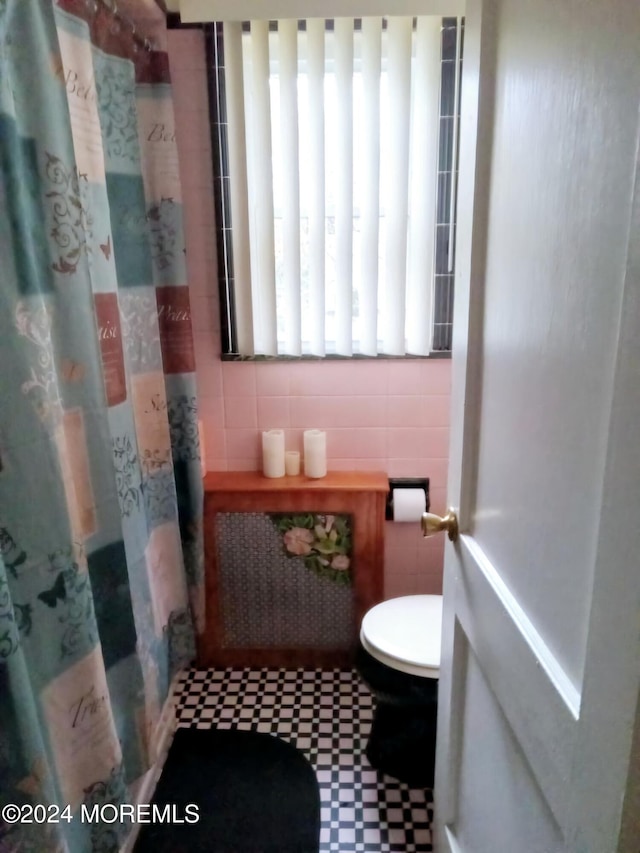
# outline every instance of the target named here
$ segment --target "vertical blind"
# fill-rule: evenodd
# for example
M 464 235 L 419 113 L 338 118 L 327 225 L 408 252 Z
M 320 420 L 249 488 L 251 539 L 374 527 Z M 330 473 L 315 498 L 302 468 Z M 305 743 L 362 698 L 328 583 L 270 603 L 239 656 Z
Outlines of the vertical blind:
M 433 342 L 433 288 L 435 264 L 442 19 L 438 17 L 377 18 L 236 23 L 223 23 L 225 103 L 229 165 L 227 194 L 232 226 L 234 331 L 236 351 L 242 356 L 429 355 Z

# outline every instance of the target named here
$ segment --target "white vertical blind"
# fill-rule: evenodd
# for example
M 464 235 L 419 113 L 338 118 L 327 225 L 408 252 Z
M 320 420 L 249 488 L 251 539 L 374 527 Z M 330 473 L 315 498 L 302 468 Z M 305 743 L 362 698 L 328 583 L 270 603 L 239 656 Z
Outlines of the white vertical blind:
M 283 354 L 295 356 L 301 355 L 301 291 L 300 258 L 300 221 L 298 135 L 298 102 L 297 83 L 298 75 L 297 20 L 286 20 L 279 23 L 278 31 L 281 137 L 281 162 L 283 237 L 283 287 L 278 303 L 278 316 L 283 318 Z
M 279 21 L 270 37 L 267 21 L 254 21 L 241 37 L 239 25 L 225 26 L 234 259 L 236 263 L 236 303 L 240 354 L 289 355 L 427 355 L 431 345 L 440 82 L 440 18 L 391 17 L 362 19 L 338 18 L 329 27 L 323 19 L 309 19 L 300 30 L 296 20 Z M 251 293 L 246 289 L 247 244 L 250 248 Z M 243 45 L 244 70 L 239 62 L 239 39 Z M 240 101 L 242 69 L 244 73 L 244 105 Z M 242 174 L 243 146 L 246 150 L 246 175 Z M 274 217 L 279 224 L 274 240 Z M 253 312 L 253 328 L 246 317 Z
M 407 241 L 409 131 L 412 19 L 391 17 L 387 23 L 388 57 L 389 119 L 386 130 L 388 134 L 388 162 L 384 165 L 387 171 L 386 190 L 384 202 L 386 223 L 386 261 L 382 339 L 384 352 L 391 355 L 403 355 L 405 351 L 405 308 Z
M 432 341 L 432 313 L 435 258 L 435 244 L 437 173 L 439 113 L 440 53 L 440 20 L 430 17 L 420 17 L 417 21 L 415 37 L 415 64 L 412 82 L 411 150 L 410 159 L 409 268 L 407 280 L 406 319 L 407 350 L 417 355 L 429 355 Z
M 309 190 L 307 203 L 309 243 L 308 260 L 308 318 L 305 326 L 309 331 L 309 350 L 312 355 L 325 356 L 325 179 L 324 114 L 325 25 L 323 19 L 309 19 L 306 28 L 307 91 L 306 104 L 314 107 L 307 110 L 308 147 L 305 148 Z
M 353 201 L 353 111 L 352 103 L 353 75 L 353 19 L 341 18 L 334 21 L 335 53 L 335 85 L 337 100 L 336 111 L 337 159 L 335 166 L 335 231 L 336 235 L 335 294 L 335 316 L 336 352 L 341 355 L 351 355 L 353 350 L 352 337 L 352 316 L 353 312 L 352 291 Z
M 249 191 L 251 218 L 253 233 L 250 238 L 254 315 L 254 343 L 257 354 L 278 355 L 277 330 L 274 231 L 270 98 L 269 79 L 268 23 L 264 21 L 251 21 L 251 40 L 245 43 L 248 48 L 246 55 L 249 67 L 248 86 L 244 93 L 249 97 L 248 123 Z
M 251 282 L 252 281 L 249 242 L 246 238 L 249 228 L 248 193 L 246 163 L 246 145 L 241 24 L 234 22 L 225 22 L 223 30 L 226 72 L 225 79 L 228 131 L 230 200 L 232 215 L 232 240 L 236 326 L 239 350 L 251 354 L 255 353 L 253 334 L 253 312 Z
M 380 95 L 382 18 L 367 18 L 362 20 L 362 139 L 367 141 L 360 152 L 361 179 L 360 188 L 361 264 L 360 271 L 360 353 L 371 356 L 378 355 L 378 261 L 380 182 Z

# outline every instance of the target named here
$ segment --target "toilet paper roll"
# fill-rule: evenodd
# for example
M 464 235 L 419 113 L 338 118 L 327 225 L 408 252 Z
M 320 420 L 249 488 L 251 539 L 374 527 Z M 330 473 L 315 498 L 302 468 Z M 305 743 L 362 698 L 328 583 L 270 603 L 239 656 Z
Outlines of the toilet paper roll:
M 421 520 L 422 515 L 426 510 L 426 496 L 424 490 L 420 489 L 394 489 L 392 497 L 393 507 L 393 522 L 417 522 Z

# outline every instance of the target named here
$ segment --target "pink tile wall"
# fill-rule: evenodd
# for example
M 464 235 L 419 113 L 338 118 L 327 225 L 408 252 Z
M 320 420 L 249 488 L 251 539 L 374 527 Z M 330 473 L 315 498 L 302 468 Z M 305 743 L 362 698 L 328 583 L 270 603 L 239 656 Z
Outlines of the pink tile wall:
M 430 476 L 432 512 L 445 511 L 449 428 L 450 360 L 423 361 L 234 363 L 221 361 L 212 178 L 203 36 L 198 30 L 170 31 L 169 45 L 186 230 L 187 259 L 195 341 L 200 409 L 208 470 L 259 470 L 261 429 L 285 428 L 287 449 L 302 449 L 302 431 L 310 427 L 327 430 L 328 466 L 335 470 L 361 469 L 384 470 L 391 476 Z M 441 592 L 444 538 L 423 540 L 418 524 L 385 524 L 385 596 Z

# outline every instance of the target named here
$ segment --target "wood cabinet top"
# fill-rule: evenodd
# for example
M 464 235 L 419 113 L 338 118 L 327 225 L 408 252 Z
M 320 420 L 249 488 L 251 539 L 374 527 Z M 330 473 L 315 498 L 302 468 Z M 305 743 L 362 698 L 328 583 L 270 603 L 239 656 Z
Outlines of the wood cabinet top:
M 298 476 L 287 476 L 279 478 L 265 478 L 261 472 L 234 471 L 208 472 L 204 478 L 204 492 L 261 492 L 318 491 L 387 492 L 389 488 L 388 475 L 380 471 L 329 471 L 324 478 L 314 479 L 306 477 L 302 474 Z

